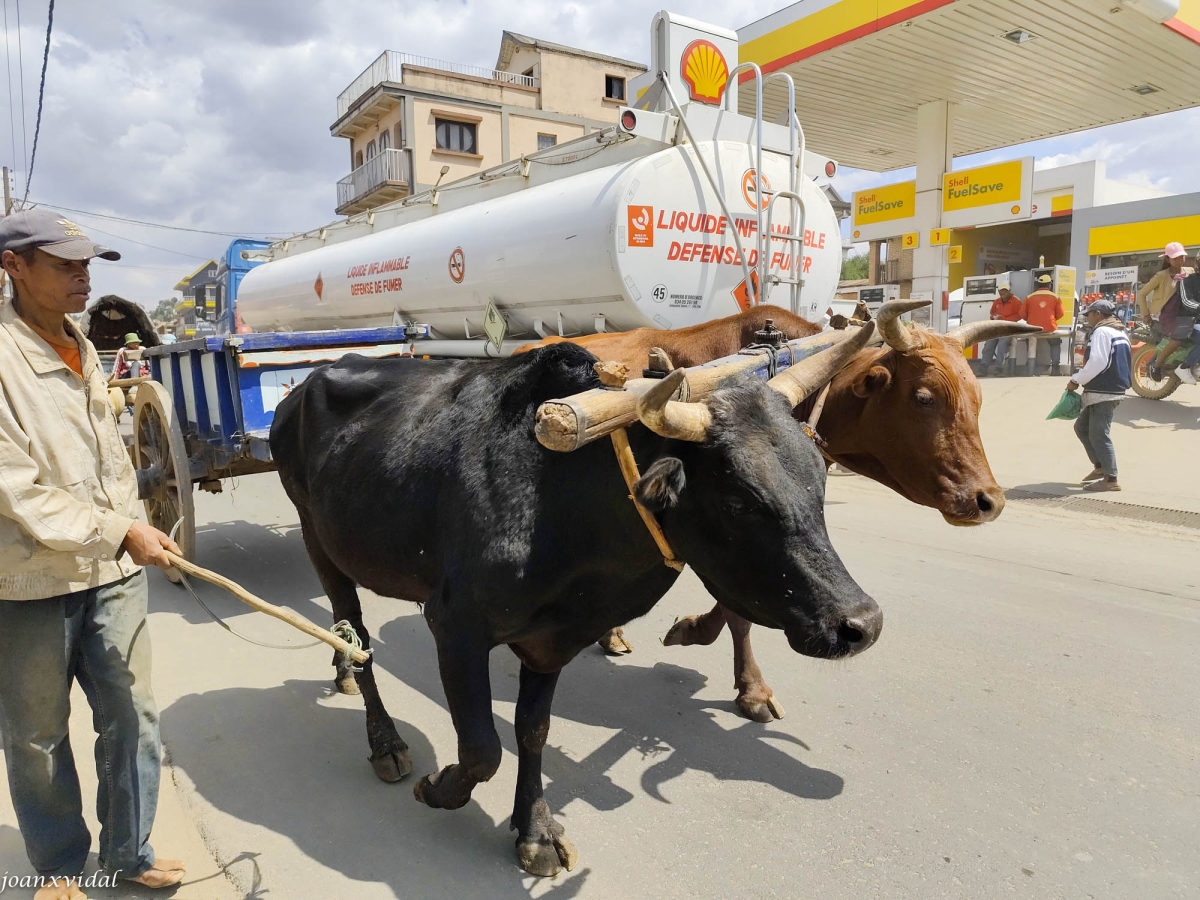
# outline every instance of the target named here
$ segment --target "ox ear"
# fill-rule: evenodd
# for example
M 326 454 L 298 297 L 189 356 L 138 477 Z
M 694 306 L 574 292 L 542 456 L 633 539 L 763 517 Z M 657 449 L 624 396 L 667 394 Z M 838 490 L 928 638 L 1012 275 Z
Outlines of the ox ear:
M 634 484 L 634 496 L 641 505 L 652 512 L 659 513 L 670 507 L 677 505 L 686 481 L 682 462 L 678 458 L 666 457 L 655 461 L 641 478 Z
M 892 378 L 891 370 L 881 365 L 875 365 L 856 379 L 852 386 L 853 393 L 860 398 L 865 398 L 883 391 L 890 385 Z

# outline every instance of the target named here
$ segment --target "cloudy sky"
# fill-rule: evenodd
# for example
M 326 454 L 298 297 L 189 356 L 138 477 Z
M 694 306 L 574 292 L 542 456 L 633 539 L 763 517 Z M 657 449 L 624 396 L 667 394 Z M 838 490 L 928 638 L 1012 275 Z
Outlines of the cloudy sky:
M 648 63 L 649 20 L 664 0 L 623 0 L 619 3 L 561 0 L 202 0 L 198 2 L 57 0 L 40 137 L 29 198 L 42 204 L 188 228 L 196 231 L 167 230 L 69 212 L 95 238 L 123 251 L 121 263 L 96 263 L 93 296 L 112 292 L 152 305 L 171 294 L 174 282 L 228 245 L 227 231 L 249 236 L 272 236 L 310 228 L 334 219 L 335 182 L 349 170 L 345 141 L 329 137 L 337 94 L 384 48 L 488 67 L 494 65 L 503 28 Z M 1033 144 L 1007 154 L 1038 156 L 1040 165 L 1100 158 L 1109 162 L 1109 176 L 1179 192 L 1200 190 L 1200 111 L 1195 110 Z M 16 28 L 17 0 L 5 0 L 12 127 L 0 140 L 0 158 L 14 170 L 17 197 L 24 195 L 28 154 L 32 148 L 47 8 L 45 0 L 20 3 L 21 29 Z M 787 5 L 785 0 L 676 0 L 672 10 L 735 29 Z M 886 179 L 872 173 L 846 171 L 839 184 L 845 193 Z

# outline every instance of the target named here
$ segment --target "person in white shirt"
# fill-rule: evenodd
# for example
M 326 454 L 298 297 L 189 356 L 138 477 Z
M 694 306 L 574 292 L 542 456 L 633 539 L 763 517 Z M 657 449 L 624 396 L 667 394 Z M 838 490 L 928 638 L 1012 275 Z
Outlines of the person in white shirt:
M 1092 330 L 1083 366 L 1066 385 L 1069 392 L 1084 386 L 1081 414 L 1075 423 L 1075 430 L 1094 468 L 1083 480 L 1087 491 L 1120 491 L 1115 450 L 1111 439 L 1110 430 L 1116 408 L 1131 385 L 1132 359 L 1131 347 L 1123 325 L 1115 316 L 1115 307 L 1109 300 L 1097 300 L 1086 309 L 1087 324 Z

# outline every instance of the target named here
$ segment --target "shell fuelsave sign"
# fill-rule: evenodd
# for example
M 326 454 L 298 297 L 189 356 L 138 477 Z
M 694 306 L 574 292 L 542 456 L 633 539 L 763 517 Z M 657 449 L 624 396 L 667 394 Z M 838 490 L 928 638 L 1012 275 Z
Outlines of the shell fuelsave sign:
M 990 224 L 1030 218 L 1033 212 L 1033 157 L 1018 159 L 975 168 L 945 173 L 943 177 L 942 204 L 942 226 L 959 227 Z
M 680 69 L 681 77 L 688 87 L 690 100 L 719 105 L 729 79 L 729 68 L 724 56 L 713 42 L 702 39 L 691 41 L 685 49 L 681 58 Z
M 896 236 L 910 230 L 916 214 L 916 181 L 906 181 L 855 192 L 852 199 L 852 237 L 857 240 L 873 240 Z

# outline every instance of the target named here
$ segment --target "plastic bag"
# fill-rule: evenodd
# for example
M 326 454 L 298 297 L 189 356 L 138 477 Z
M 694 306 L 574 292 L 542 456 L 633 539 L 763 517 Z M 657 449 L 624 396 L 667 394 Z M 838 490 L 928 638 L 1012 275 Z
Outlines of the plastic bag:
M 1078 418 L 1081 412 L 1081 398 L 1078 392 L 1064 391 L 1062 396 L 1046 418 L 1053 419 L 1073 420 Z

